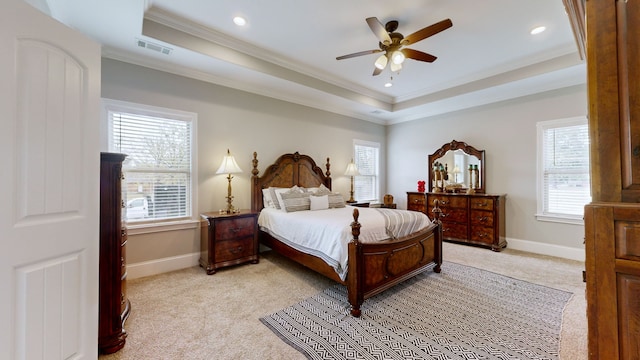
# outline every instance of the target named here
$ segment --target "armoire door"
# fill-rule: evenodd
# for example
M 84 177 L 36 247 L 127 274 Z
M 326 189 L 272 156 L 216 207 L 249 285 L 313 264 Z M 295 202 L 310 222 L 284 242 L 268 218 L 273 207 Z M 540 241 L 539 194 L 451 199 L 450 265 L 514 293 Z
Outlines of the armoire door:
M 20 0 L 3 0 L 0 18 L 0 101 L 0 273 L 0 357 L 10 359 L 97 359 L 99 207 L 99 162 L 100 46 L 77 32 L 65 26 Z

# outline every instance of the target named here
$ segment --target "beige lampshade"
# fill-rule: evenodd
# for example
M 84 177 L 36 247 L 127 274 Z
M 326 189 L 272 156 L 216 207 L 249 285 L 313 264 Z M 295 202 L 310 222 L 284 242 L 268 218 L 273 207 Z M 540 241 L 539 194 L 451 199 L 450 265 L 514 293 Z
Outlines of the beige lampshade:
M 216 172 L 216 174 L 228 174 L 241 173 L 242 171 L 241 169 L 232 155 L 231 155 L 229 149 L 224 157 L 222 163 Z
M 353 159 L 348 165 L 346 170 L 345 172 L 345 176 L 356 176 L 360 175 L 360 174 L 355 163 L 354 164 Z

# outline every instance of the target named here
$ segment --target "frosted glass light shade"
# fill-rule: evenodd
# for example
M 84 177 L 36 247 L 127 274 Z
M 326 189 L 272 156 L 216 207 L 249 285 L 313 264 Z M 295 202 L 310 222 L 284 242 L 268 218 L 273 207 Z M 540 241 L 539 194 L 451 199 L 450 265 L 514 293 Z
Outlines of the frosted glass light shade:
M 400 51 L 398 50 L 393 52 L 391 57 L 392 61 L 392 63 L 397 64 L 401 64 L 404 62 L 405 58 L 405 55 Z
M 380 57 L 378 57 L 374 64 L 376 68 L 381 69 L 381 70 L 385 68 L 387 64 L 388 60 L 386 55 L 380 55 Z
M 397 64 L 393 62 L 392 62 L 390 66 L 391 73 L 392 72 L 397 72 L 401 70 L 402 70 L 402 64 Z

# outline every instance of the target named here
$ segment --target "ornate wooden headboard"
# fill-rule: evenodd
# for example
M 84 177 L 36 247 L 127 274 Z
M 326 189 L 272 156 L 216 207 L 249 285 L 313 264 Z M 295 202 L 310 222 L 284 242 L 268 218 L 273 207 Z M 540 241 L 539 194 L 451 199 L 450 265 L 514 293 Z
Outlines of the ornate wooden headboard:
M 259 211 L 264 207 L 263 200 L 262 189 L 270 187 L 291 187 L 295 185 L 303 187 L 317 187 L 323 184 L 331 190 L 331 178 L 329 158 L 326 159 L 326 175 L 310 156 L 306 155 L 302 155 L 297 152 L 282 155 L 271 165 L 267 167 L 262 176 L 259 176 L 257 153 L 253 152 L 252 187 L 251 211 Z

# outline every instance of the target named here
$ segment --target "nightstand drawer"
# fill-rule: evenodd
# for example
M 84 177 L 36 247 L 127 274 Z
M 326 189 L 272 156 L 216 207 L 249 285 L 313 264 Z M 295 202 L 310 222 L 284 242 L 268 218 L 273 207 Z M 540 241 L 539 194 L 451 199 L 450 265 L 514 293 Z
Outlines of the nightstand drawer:
M 249 236 L 244 238 L 228 240 L 222 240 L 215 243 L 215 257 L 217 262 L 221 262 L 252 256 L 255 250 L 253 244 L 253 233 Z
M 251 217 L 247 217 L 243 218 L 232 218 L 216 221 L 215 232 L 215 237 L 218 241 L 223 240 L 249 236 L 253 236 L 255 229 L 255 218 Z

